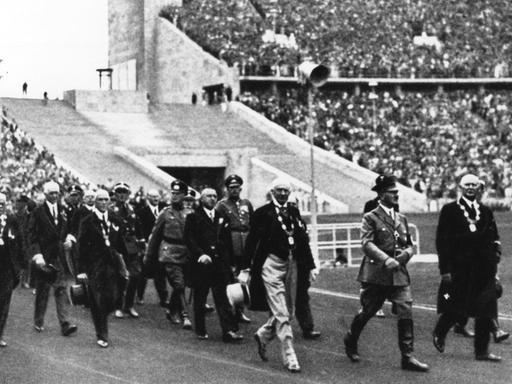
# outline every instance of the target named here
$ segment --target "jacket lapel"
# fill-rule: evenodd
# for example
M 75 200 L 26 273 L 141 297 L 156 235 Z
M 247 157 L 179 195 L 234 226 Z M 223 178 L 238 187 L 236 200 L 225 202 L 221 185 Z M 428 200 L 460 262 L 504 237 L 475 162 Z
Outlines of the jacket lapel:
M 395 229 L 397 224 L 398 223 L 394 222 L 398 219 L 398 214 L 395 215 L 395 220 L 395 221 L 394 221 L 392 217 L 379 205 L 376 210 L 375 212 L 380 219 L 387 225 Z

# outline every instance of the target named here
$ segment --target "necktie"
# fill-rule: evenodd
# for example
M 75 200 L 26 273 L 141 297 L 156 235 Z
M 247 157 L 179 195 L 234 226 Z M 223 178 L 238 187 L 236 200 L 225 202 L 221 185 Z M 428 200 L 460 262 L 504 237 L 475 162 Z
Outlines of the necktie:
M 474 204 L 470 203 L 469 205 L 469 209 L 468 212 L 469 216 L 471 219 L 475 219 L 476 215 L 476 211 L 474 207 Z

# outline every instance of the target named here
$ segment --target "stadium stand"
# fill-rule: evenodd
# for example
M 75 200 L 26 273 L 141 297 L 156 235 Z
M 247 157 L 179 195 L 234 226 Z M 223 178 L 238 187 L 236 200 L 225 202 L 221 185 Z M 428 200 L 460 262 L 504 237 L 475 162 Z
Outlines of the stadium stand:
M 241 75 L 293 76 L 297 62 L 306 57 L 330 65 L 335 75 L 341 77 L 391 77 L 414 78 L 437 77 L 509 77 L 509 64 L 512 54 L 511 40 L 512 28 L 509 22 L 512 12 L 512 5 L 506 0 L 449 1 L 441 0 L 424 1 L 394 0 L 389 1 L 343 0 L 252 0 L 207 1 L 191 0 L 184 2 L 183 7 L 165 7 L 160 15 L 170 20 L 207 51 L 231 65 L 239 66 Z

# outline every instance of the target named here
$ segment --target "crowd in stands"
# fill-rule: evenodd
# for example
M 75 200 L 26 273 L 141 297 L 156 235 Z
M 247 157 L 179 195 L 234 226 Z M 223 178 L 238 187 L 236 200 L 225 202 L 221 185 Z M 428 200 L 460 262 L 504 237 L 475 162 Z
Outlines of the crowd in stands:
M 0 191 L 6 194 L 9 200 L 13 200 L 21 195 L 24 195 L 31 199 L 37 200 L 42 191 L 42 185 L 49 180 L 56 180 L 65 190 L 70 185 L 78 183 L 80 181 L 68 171 L 56 164 L 53 154 L 47 151 L 44 147 L 38 146 L 30 136 L 19 128 L 14 118 L 9 115 L 6 108 L 2 108 L 0 131 Z
M 237 65 L 243 75 L 271 75 L 292 76 L 297 63 L 307 58 L 330 66 L 336 77 L 389 77 L 412 78 L 439 77 L 505 77 L 510 75 L 509 65 L 512 54 L 511 38 L 512 34 L 512 3 L 505 0 L 385 0 L 210 0 L 189 0 L 183 2 L 183 7 L 164 7 L 160 15 L 170 20 L 207 51 L 231 65 Z M 276 40 L 263 39 L 270 31 L 275 34 Z M 282 39 L 293 38 L 293 44 L 282 44 Z
M 510 133 L 512 106 L 512 97 L 503 92 L 481 94 L 464 91 L 445 93 L 405 93 L 394 95 L 387 93 L 362 93 L 358 96 L 339 91 L 317 92 L 313 105 L 314 141 L 316 145 L 379 173 L 394 173 L 403 184 L 427 194 L 430 199 L 453 198 L 457 190 L 457 181 L 462 174 L 469 171 L 480 175 L 486 181 L 489 197 L 512 197 L 512 137 Z M 278 96 L 268 93 L 245 93 L 241 95 L 241 101 L 298 136 L 308 140 L 306 95 L 295 89 Z

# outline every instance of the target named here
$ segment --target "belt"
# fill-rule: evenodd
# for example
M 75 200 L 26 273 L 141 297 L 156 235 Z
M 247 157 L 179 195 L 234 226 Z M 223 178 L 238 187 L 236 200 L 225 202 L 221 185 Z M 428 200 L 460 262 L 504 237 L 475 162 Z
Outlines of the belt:
M 250 231 L 248 230 L 236 230 L 232 229 L 231 231 L 235 233 L 247 233 Z
M 168 243 L 178 245 L 185 245 L 184 241 L 180 239 L 175 239 L 164 236 L 163 235 L 163 240 L 167 242 Z

